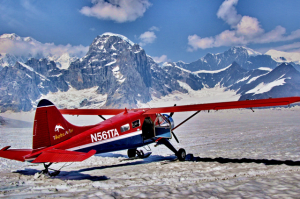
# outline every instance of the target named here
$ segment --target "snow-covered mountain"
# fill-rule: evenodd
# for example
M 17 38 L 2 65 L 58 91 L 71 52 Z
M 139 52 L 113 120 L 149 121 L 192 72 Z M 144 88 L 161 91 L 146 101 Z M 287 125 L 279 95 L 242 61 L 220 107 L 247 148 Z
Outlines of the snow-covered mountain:
M 235 62 L 222 69 L 211 71 L 207 70 L 203 70 L 192 72 L 171 63 L 164 65 L 164 70 L 171 74 L 176 80 L 185 83 L 194 90 L 200 90 L 204 88 L 224 87 L 228 90 L 233 90 L 241 96 L 239 100 L 254 99 L 263 99 L 271 97 L 283 97 L 300 95 L 300 73 L 292 65 L 284 63 L 278 66 L 273 70 L 265 67 L 251 70 L 247 70 L 243 68 Z
M 261 99 L 273 97 L 297 96 L 300 96 L 300 72 L 295 69 L 291 64 L 283 63 L 271 71 L 261 75 L 244 85 L 239 89 L 237 93 L 242 95 L 241 96 L 240 100 L 251 99 Z
M 5 66 L 0 72 L 0 110 L 27 111 L 35 107 L 39 99 L 48 98 L 61 108 L 93 108 L 108 107 L 121 108 L 125 107 L 130 108 L 136 107 L 146 103 L 155 98 L 156 99 L 176 93 L 177 97 L 191 93 L 212 88 L 221 88 L 235 92 L 242 99 L 254 99 L 300 95 L 299 89 L 300 85 L 300 73 L 290 64 L 282 64 L 278 66 L 278 62 L 274 61 L 270 55 L 263 55 L 247 48 L 241 47 L 234 47 L 223 53 L 214 55 L 209 54 L 195 62 L 189 64 L 182 62 L 167 62 L 160 66 L 138 45 L 121 35 L 110 33 L 105 33 L 95 38 L 84 56 L 71 62 L 67 54 L 60 57 L 69 67 L 65 67 L 58 63 L 47 58 L 30 58 L 25 61 L 18 61 L 14 64 Z M 8 38 L 13 40 L 35 42 L 31 39 L 19 38 L 13 35 Z
M 19 42 L 17 41 L 21 42 L 20 41 L 29 43 L 34 45 L 35 44 L 38 42 L 34 39 L 30 37 L 21 37 L 15 34 L 16 33 L 12 33 L 10 34 L 6 34 L 0 35 L 0 39 L 2 40 L 0 40 L 2 44 L 6 41 L 4 40 L 7 39 L 13 42 Z
M 286 52 L 274 50 L 270 50 L 265 53 L 266 55 L 270 55 L 273 60 L 280 63 L 293 62 L 296 64 L 300 64 L 300 53 L 298 52 Z
M 67 52 L 70 46 L 57 46 L 48 43 L 44 44 L 30 37 L 21 37 L 13 33 L 11 34 L 6 34 L 0 35 L 0 71 L 4 67 L 9 66 L 13 66 L 16 62 L 20 62 L 25 63 L 28 59 L 33 58 L 37 59 L 46 58 L 50 60 L 55 62 L 59 68 L 64 69 L 68 68 L 71 62 L 75 61 L 78 57 L 78 53 L 71 52 Z M 83 53 L 86 53 L 85 49 L 82 47 Z
M 274 68 L 279 64 L 275 61 L 268 55 L 264 55 L 251 49 L 244 47 L 233 47 L 228 50 L 222 53 L 214 54 L 209 53 L 200 59 L 194 62 L 188 63 L 176 62 L 175 64 L 183 68 L 187 69 L 191 71 L 206 70 L 217 70 L 222 69 L 234 62 L 238 63 L 242 67 L 247 70 L 256 69 L 261 67 L 265 67 Z
M 118 34 L 106 33 L 95 38 L 85 56 L 71 63 L 67 69 L 60 69 L 55 62 L 47 59 L 37 59 L 31 58 L 26 63 L 17 62 L 14 66 L 4 67 L 0 72 L 0 101 L 1 111 L 10 110 L 18 111 L 20 110 L 27 111 L 34 107 L 38 99 L 43 98 L 54 97 L 55 93 L 66 97 L 69 91 L 72 98 L 75 95 L 71 94 L 77 91 L 78 96 L 75 103 L 74 99 L 58 99 L 64 101 L 73 100 L 72 106 L 67 108 L 91 107 L 98 108 L 102 106 L 119 108 L 124 107 L 137 107 L 137 104 L 149 102 L 152 96 L 158 97 L 166 95 L 176 90 L 183 93 L 187 91 L 181 87 L 178 82 L 174 79 L 149 57 L 139 45 L 132 42 L 123 36 L 121 38 Z M 54 102 L 62 107 L 67 103 Z M 86 92 L 90 95 L 81 95 L 79 91 Z M 66 95 L 61 94 L 66 92 Z

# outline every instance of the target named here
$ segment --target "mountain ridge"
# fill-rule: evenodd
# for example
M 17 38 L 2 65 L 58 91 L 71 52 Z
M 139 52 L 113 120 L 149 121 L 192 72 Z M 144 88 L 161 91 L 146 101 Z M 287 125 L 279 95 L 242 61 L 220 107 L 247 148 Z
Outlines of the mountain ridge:
M 200 64 L 207 65 L 203 68 L 196 70 L 199 66 L 178 62 L 167 62 L 160 66 L 138 45 L 134 43 L 124 36 L 112 33 L 105 33 L 96 37 L 91 44 L 85 56 L 72 61 L 68 67 L 62 67 L 56 62 L 47 58 L 30 58 L 25 62 L 18 61 L 13 65 L 4 67 L 0 72 L 0 111 L 28 111 L 36 107 L 37 101 L 42 98 L 73 92 L 76 99 L 68 99 L 73 103 L 67 103 L 68 97 L 64 95 L 66 99 L 55 98 L 54 104 L 58 104 L 59 108 L 135 108 L 150 101 L 154 98 L 160 98 L 175 92 L 185 94 L 189 92 L 182 83 L 188 85 L 192 90 L 197 91 L 206 88 L 220 87 L 235 91 L 240 96 L 240 100 L 247 99 L 258 99 L 277 96 L 282 97 L 300 94 L 298 90 L 300 79 L 297 71 L 292 64 L 280 65 L 272 59 L 270 55 L 263 55 L 248 48 L 242 47 L 233 47 L 223 53 L 215 54 L 209 54 L 198 60 Z

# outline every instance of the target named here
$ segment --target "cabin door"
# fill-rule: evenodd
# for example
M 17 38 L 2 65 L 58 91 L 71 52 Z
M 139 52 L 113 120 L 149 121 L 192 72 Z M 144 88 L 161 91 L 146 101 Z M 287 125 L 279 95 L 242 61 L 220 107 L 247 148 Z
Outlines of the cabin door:
M 143 140 L 147 140 L 152 138 L 155 137 L 154 134 L 154 126 L 153 122 L 150 117 L 149 117 L 145 118 L 145 119 L 142 126 L 142 130 Z

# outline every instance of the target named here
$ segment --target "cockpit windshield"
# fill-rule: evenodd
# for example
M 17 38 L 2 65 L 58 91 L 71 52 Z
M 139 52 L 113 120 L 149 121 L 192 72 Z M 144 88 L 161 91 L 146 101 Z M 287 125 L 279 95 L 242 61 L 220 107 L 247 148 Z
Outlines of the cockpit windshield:
M 157 114 L 157 115 L 154 125 L 155 123 L 155 127 L 167 127 L 171 129 L 174 128 L 174 123 L 173 119 L 169 116 L 165 114 Z
M 157 116 L 154 123 L 155 135 L 156 137 L 160 137 L 171 138 L 171 132 L 174 125 L 173 119 L 169 116 L 165 114 L 157 114 Z

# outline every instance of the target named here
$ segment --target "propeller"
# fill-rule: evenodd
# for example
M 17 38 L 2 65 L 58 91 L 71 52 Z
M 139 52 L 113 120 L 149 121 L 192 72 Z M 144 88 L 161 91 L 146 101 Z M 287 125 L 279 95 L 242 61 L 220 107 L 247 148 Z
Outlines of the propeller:
M 178 144 L 179 142 L 179 141 L 176 136 L 174 132 L 172 130 L 171 132 L 177 142 Z
M 179 142 L 179 141 L 176 136 L 174 132 L 172 130 L 171 132 L 177 142 L 178 144 Z M 174 114 L 174 112 L 171 112 L 169 116 L 170 117 L 172 117 Z M 173 105 L 176 106 L 176 104 Z

